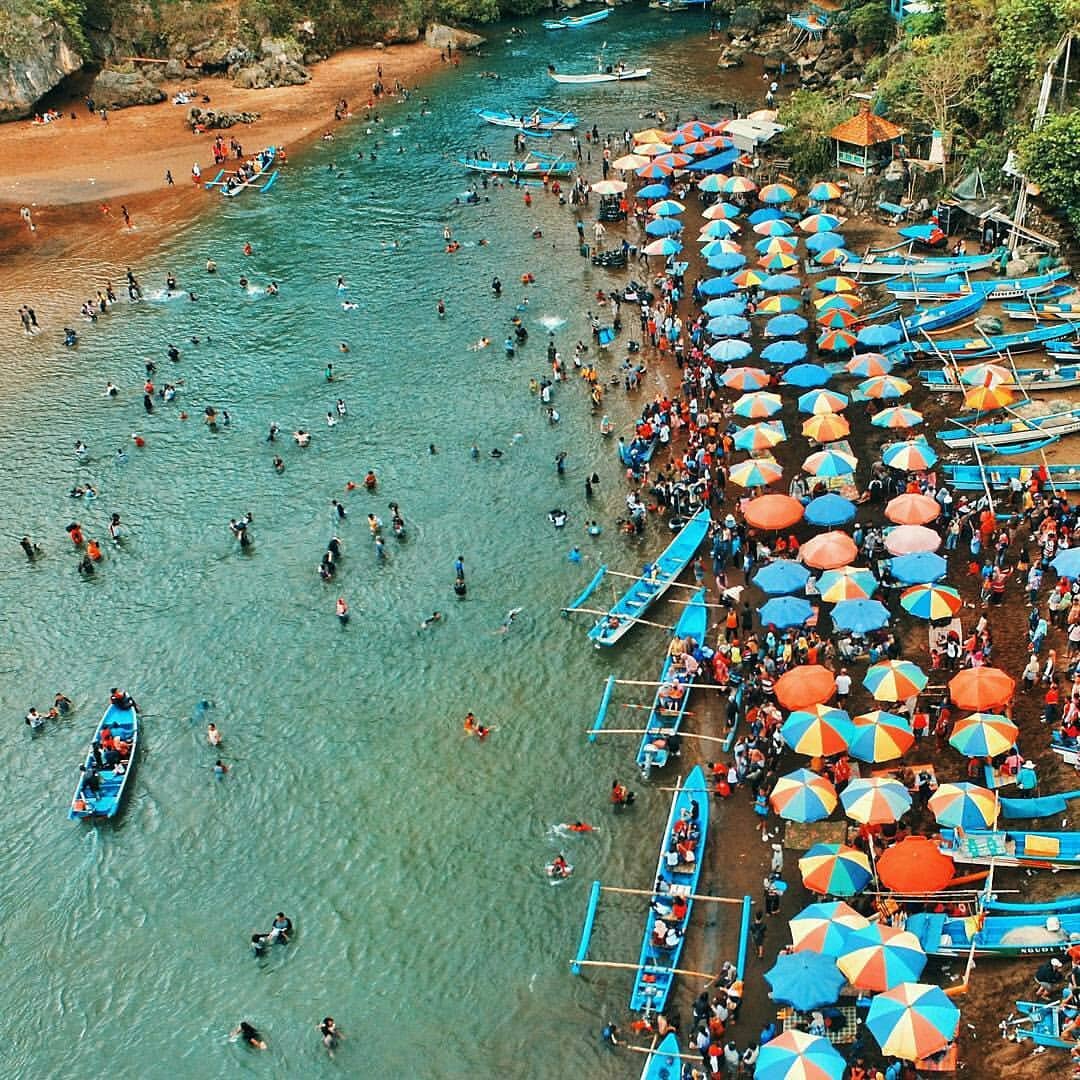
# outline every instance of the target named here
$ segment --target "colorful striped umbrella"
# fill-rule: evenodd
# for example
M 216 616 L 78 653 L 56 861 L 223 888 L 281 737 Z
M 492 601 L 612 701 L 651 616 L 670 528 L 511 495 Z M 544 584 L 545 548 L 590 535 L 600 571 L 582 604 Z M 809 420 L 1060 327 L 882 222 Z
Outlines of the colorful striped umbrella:
M 882 410 L 871 418 L 871 422 L 874 426 L 894 429 L 915 427 L 923 423 L 924 418 L 922 413 L 907 406 L 893 406 Z
M 690 120 L 678 127 L 671 141 L 673 145 L 679 145 L 683 142 L 699 140 L 714 135 L 719 129 L 708 123 L 698 120 Z
M 823 292 L 832 293 L 855 292 L 859 289 L 859 282 L 850 277 L 842 276 L 835 276 L 822 279 L 817 284 L 818 289 Z
M 799 769 L 778 779 L 769 797 L 772 808 L 782 819 L 803 823 L 825 820 L 836 807 L 838 799 L 834 786 L 828 779 L 807 769 Z
M 842 844 L 814 844 L 798 862 L 804 885 L 810 890 L 822 895 L 851 896 L 856 894 L 873 879 L 867 854 Z M 846 912 L 838 912 L 839 923 L 854 929 L 859 927 L 848 922 Z
M 813 255 L 813 261 L 819 265 L 824 266 L 841 266 L 854 258 L 851 252 L 841 247 L 832 247 Z
M 780 596 L 769 599 L 758 611 L 762 626 L 771 626 L 781 630 L 805 625 L 813 614 L 813 609 L 809 601 L 802 597 L 786 596 Z
M 895 714 L 876 710 L 853 718 L 854 733 L 850 746 L 850 753 L 859 760 L 874 763 L 878 763 L 897 759 L 909 750 L 914 743 L 914 735 L 906 719 Z
M 726 194 L 745 194 L 757 191 L 757 184 L 752 180 L 747 177 L 739 175 L 735 175 L 726 178 L 721 186 L 721 191 Z
M 866 1021 L 867 1026 L 885 1054 L 912 1061 L 927 1057 L 944 1048 L 956 1036 L 961 1013 L 939 986 L 911 982 L 877 995 L 872 999 Z
M 706 258 L 713 258 L 722 254 L 741 254 L 738 243 L 730 239 L 722 238 L 708 241 L 702 245 L 701 251 L 701 255 Z
M 885 824 L 894 822 L 911 808 L 911 797 L 904 785 L 895 779 L 873 777 L 853 779 L 840 796 L 847 816 L 858 822 L 870 824 Z
M 787 203 L 793 200 L 797 194 L 797 190 L 789 185 L 778 183 L 763 186 L 758 193 L 758 197 L 761 202 L 774 205 Z
M 830 329 L 845 329 L 858 321 L 858 316 L 844 308 L 835 308 L 819 316 L 818 323 Z
M 780 252 L 770 254 L 766 254 L 757 259 L 757 265 L 765 269 L 772 271 L 784 270 L 798 265 L 799 259 L 790 253 Z
M 902 701 L 914 696 L 924 689 L 928 681 L 928 676 L 913 662 L 906 660 L 884 660 L 869 667 L 862 684 L 871 693 L 875 700 L 893 702 Z
M 818 348 L 835 352 L 851 350 L 856 342 L 856 335 L 847 330 L 840 329 L 836 330 L 827 330 L 821 334 L 817 340 Z
M 967 757 L 992 757 L 1008 752 L 1015 744 L 1018 734 L 1018 727 L 1004 716 L 977 713 L 964 718 L 957 722 L 949 739 L 949 744 Z
M 787 1030 L 761 1048 L 754 1072 L 755 1080 L 841 1080 L 847 1065 L 846 1060 L 827 1039 L 797 1030 Z
M 900 596 L 901 606 L 912 615 L 931 621 L 952 618 L 963 605 L 962 597 L 954 587 L 926 583 L 912 586 L 904 590 Z
M 785 429 L 781 421 L 760 421 L 738 431 L 734 439 L 734 444 L 737 449 L 754 452 L 771 449 L 788 438 Z M 799 519 L 802 515 L 800 503 L 800 510 Z
M 855 504 L 836 493 L 830 492 L 812 499 L 806 506 L 805 517 L 808 523 L 818 527 L 833 528 L 847 523 L 854 519 L 856 512 Z M 812 419 L 823 421 L 844 419 L 836 414 L 825 414 Z
M 673 136 L 673 133 L 666 132 L 654 127 L 633 133 L 632 137 L 634 144 L 647 143 L 663 143 L 668 144 Z
M 852 932 L 871 925 L 868 920 L 843 901 L 811 903 L 788 922 L 795 951 L 810 951 L 837 957 L 846 951 L 845 945 Z M 821 847 L 839 847 L 839 845 L 817 845 Z M 869 881 L 870 874 L 867 868 L 866 874 Z M 800 869 L 804 860 L 799 859 Z M 866 863 L 866 855 L 861 857 Z
M 797 238 L 786 236 L 777 236 L 771 237 L 767 236 L 755 243 L 755 249 L 761 254 L 771 254 L 781 252 L 792 255 L 797 249 Z
M 930 468 L 937 460 L 937 454 L 925 441 L 915 440 L 910 440 L 903 443 L 891 444 L 883 448 L 882 459 L 885 465 L 889 467 L 909 472 L 920 471 Z
M 848 565 L 857 556 L 858 550 L 850 536 L 843 532 L 831 531 L 814 537 L 803 544 L 800 550 L 800 557 L 804 563 L 815 568 L 826 570 Z
M 802 423 L 802 431 L 803 435 L 819 443 L 826 443 L 843 438 L 850 434 L 850 424 L 843 415 L 836 413 L 823 413 L 814 415 Z
M 850 310 L 856 310 L 863 305 L 863 300 L 858 296 L 849 294 L 845 295 L 835 293 L 827 296 L 818 298 L 813 301 L 815 308 L 820 311 L 826 311 L 838 306 L 845 307 Z M 809 248 L 812 238 L 806 242 Z
M 757 286 L 766 280 L 766 275 L 758 271 L 751 269 L 747 269 L 733 276 L 732 280 L 737 287 L 742 288 L 752 288 Z
M 927 956 L 918 938 L 911 932 L 879 923 L 875 923 L 848 935 L 848 949 L 836 962 L 853 987 L 880 992 L 917 979 L 922 974 L 927 962 Z
M 963 368 L 960 372 L 960 382 L 967 386 L 1011 384 L 1015 381 L 1011 371 L 1002 365 L 989 362 L 984 362 Z
M 929 800 L 929 807 L 938 823 L 950 827 L 968 830 L 992 828 L 998 818 L 999 806 L 995 793 L 982 787 L 966 782 L 941 784 Z
M 871 597 L 878 587 L 878 581 L 868 568 L 846 565 L 835 569 L 831 569 L 821 574 L 818 580 L 818 588 L 821 599 L 828 603 L 838 603 L 846 600 L 865 599 Z
M 743 507 L 743 515 L 748 523 L 755 528 L 771 531 L 789 528 L 801 520 L 804 512 L 803 504 L 793 496 L 777 493 L 769 493 L 752 500 Z
M 853 733 L 853 727 L 849 716 L 844 710 L 819 704 L 807 709 L 792 712 L 781 727 L 781 737 L 795 752 L 812 757 L 833 755 L 845 751 Z
M 655 160 L 653 160 L 634 171 L 636 175 L 648 179 L 660 179 L 671 175 L 673 168 L 667 165 L 662 164 Z
M 762 369 L 743 366 L 729 369 L 720 376 L 720 383 L 727 388 L 744 391 L 758 389 L 768 385 L 770 376 Z
M 678 201 L 670 198 L 653 203 L 648 209 L 649 214 L 655 216 L 675 216 L 684 213 L 686 209 L 685 205 Z M 597 188 L 593 185 L 593 191 Z
M 753 226 L 753 231 L 760 236 L 769 237 L 782 237 L 792 235 L 794 231 L 793 227 L 785 220 L 775 218 L 759 222 Z
M 915 553 L 936 551 L 942 544 L 942 537 L 934 530 L 922 525 L 903 524 L 888 530 L 885 537 L 885 548 L 893 555 L 900 556 Z
M 681 252 L 683 246 L 681 242 L 671 237 L 662 237 L 651 242 L 642 249 L 646 255 L 656 255 L 669 256 Z
M 679 141 L 682 135 L 677 135 L 673 145 L 678 147 L 681 153 L 697 157 L 701 157 L 713 153 L 715 148 L 708 141 L 702 140 L 690 140 L 688 136 L 681 142 Z
M 690 155 L 678 152 L 671 152 L 669 153 L 657 156 L 654 160 L 653 164 L 663 164 L 669 166 L 673 169 L 677 169 L 682 168 L 691 163 L 692 159 Z
M 1010 387 L 1003 385 L 983 385 L 968 389 L 964 393 L 964 403 L 966 407 L 980 411 L 991 411 L 1010 404 L 1015 400 L 1015 393 Z
M 731 468 L 729 475 L 729 481 L 745 488 L 764 486 L 780 481 L 783 476 L 783 469 L 772 457 L 766 457 L 759 459 L 753 459 L 739 463 Z
M 758 313 L 785 314 L 798 311 L 802 306 L 801 302 L 797 297 L 784 295 L 774 295 L 765 298 L 757 307 Z
M 724 219 L 732 219 L 738 216 L 740 212 L 739 208 L 729 203 L 721 201 L 708 206 L 701 215 L 707 220 Z
M 864 378 L 873 377 L 888 374 L 894 366 L 893 361 L 884 355 L 877 353 L 862 353 L 849 360 L 846 365 L 846 369 L 849 373 Z M 833 311 L 838 310 L 850 311 L 846 308 L 832 308 Z
M 801 395 L 798 399 L 798 407 L 800 412 L 815 415 L 838 412 L 846 408 L 850 399 L 844 394 L 830 390 L 818 388 Z
M 630 171 L 644 166 L 649 163 L 649 158 L 645 155 L 633 153 L 629 153 L 617 159 L 612 163 L 612 167 L 620 171 Z
M 883 399 L 895 399 L 903 396 L 912 390 L 912 384 L 906 380 L 890 374 L 869 378 L 859 384 L 858 389 L 866 398 Z
M 835 231 L 843 224 L 843 219 L 828 213 L 816 213 L 803 218 L 799 223 L 799 227 L 803 232 L 811 234 Z
M 836 687 L 835 678 L 832 672 L 821 665 L 798 665 L 781 675 L 774 685 L 774 692 L 779 704 L 790 710 L 806 709 L 825 702 L 835 693 Z
M 848 476 L 854 472 L 857 462 L 854 456 L 835 449 L 829 448 L 812 453 L 803 464 L 802 468 L 812 475 L 825 478 Z
M 771 596 L 802 592 L 811 574 L 801 563 L 785 559 L 776 559 L 762 567 L 753 577 L 753 583 L 765 594 Z
M 721 218 L 710 221 L 700 230 L 698 240 L 728 238 L 741 232 L 739 225 L 728 219 Z
M 715 194 L 721 192 L 724 184 L 729 178 L 721 173 L 714 173 L 703 178 L 698 185 L 700 191 L 711 193 Z
M 761 391 L 746 393 L 736 401 L 733 407 L 733 412 L 740 417 L 751 419 L 755 419 L 771 417 L 782 410 L 782 400 L 778 394 Z
M 815 202 L 824 202 L 834 200 L 842 197 L 843 191 L 837 184 L 827 181 L 818 181 L 813 184 L 808 192 L 808 198 Z

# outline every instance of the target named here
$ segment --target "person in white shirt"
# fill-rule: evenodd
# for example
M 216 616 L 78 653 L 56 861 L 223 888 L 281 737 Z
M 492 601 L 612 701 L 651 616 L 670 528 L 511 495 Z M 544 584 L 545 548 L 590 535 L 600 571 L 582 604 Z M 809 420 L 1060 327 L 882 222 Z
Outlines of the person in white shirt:
M 852 681 L 851 677 L 847 672 L 846 668 L 842 668 L 840 672 L 836 677 L 836 686 L 838 698 L 842 701 L 847 698 L 851 691 Z

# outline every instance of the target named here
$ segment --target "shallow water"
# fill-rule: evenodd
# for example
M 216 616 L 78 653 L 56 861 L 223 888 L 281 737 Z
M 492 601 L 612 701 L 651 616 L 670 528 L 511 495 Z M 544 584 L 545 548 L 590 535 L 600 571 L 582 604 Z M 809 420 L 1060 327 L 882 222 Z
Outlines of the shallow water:
M 651 873 L 667 796 L 645 791 L 632 817 L 611 819 L 605 799 L 612 776 L 629 774 L 630 746 L 587 746 L 584 736 L 613 660 L 624 677 L 653 678 L 663 643 L 657 631 L 638 631 L 613 657 L 587 648 L 583 629 L 557 616 L 604 556 L 627 570 L 666 542 L 658 532 L 628 550 L 610 528 L 598 543 L 584 536 L 583 478 L 596 468 L 603 481 L 588 514 L 611 524 L 621 508 L 622 478 L 578 383 L 558 390 L 562 426 L 550 428 L 526 383 L 543 372 L 546 329 L 570 352 L 596 288 L 612 282 L 581 261 L 570 215 L 540 194 L 528 213 L 512 188 L 473 208 L 450 205 L 470 181 L 446 158 L 483 143 L 507 157 L 511 134 L 480 126 L 470 109 L 530 102 L 574 109 L 603 130 L 620 131 L 656 103 L 688 113 L 723 95 L 694 17 L 620 12 L 594 29 L 495 43 L 482 63 L 500 82 L 442 71 L 427 87 L 436 111 L 419 118 L 419 99 L 387 109 L 378 162 L 355 162 L 355 147 L 373 144 L 360 122 L 293 162 L 266 198 L 252 192 L 218 207 L 138 274 L 149 296 L 172 270 L 200 299 L 121 304 L 94 328 L 80 323 L 81 345 L 0 357 L 24 375 L 0 399 L 0 475 L 6 511 L 0 705 L 15 744 L 6 787 L 1 1073 L 78 1076 L 103 1066 L 122 1076 L 315 1075 L 624 1076 L 638 1064 L 606 1053 L 597 1036 L 604 1018 L 624 1014 L 630 986 L 625 972 L 577 980 L 568 975 L 591 878 L 640 885 Z M 126 685 L 144 709 L 143 746 L 124 814 L 115 826 L 83 827 L 65 819 L 80 755 L 113 685 Z M 547 61 L 582 70 L 604 40 L 609 55 L 653 65 L 649 83 L 564 91 L 543 75 Z M 98 538 L 118 510 L 129 532 L 91 581 L 80 580 L 63 526 L 77 518 Z M 637 904 L 608 905 L 594 955 L 636 959 L 642 919 Z M 379 564 L 368 539 L 366 513 L 389 517 L 388 501 L 400 502 L 410 534 Z M 31 741 L 20 717 L 61 689 L 77 701 L 76 713 Z M 146 416 L 140 402 L 143 358 L 156 359 L 159 381 L 184 379 L 178 402 Z M 282 908 L 298 923 L 295 942 L 255 961 L 246 942 Z M 500 348 L 528 269 L 530 343 L 511 361 Z M 272 1052 L 255 1056 L 225 1037 L 241 1017 L 264 1031 Z M 203 732 L 209 719 L 223 729 L 230 775 L 217 783 Z M 337 581 L 324 586 L 315 566 L 335 529 L 346 549 Z M 328 1064 L 313 1025 L 329 1012 L 349 1037 Z M 552 888 L 541 867 L 560 848 L 578 868 L 572 881 Z M 226 522 L 251 510 L 255 548 L 241 555 Z M 550 826 L 578 818 L 603 822 L 599 835 L 558 839 Z M 499 728 L 484 745 L 461 735 L 465 710 Z M 214 435 L 199 421 L 205 405 L 229 409 L 233 422 Z M 276 299 L 242 292 L 239 275 L 282 283 Z M 468 601 L 452 596 L 453 560 L 461 552 L 469 574 Z M 16 547 L 24 532 L 45 546 L 46 558 L 30 566 Z M 343 490 L 370 467 L 380 475 L 377 495 Z M 323 418 L 339 395 L 348 401 L 349 420 L 330 431 Z M 334 282 L 341 273 L 360 310 L 343 312 Z M 457 256 L 442 253 L 445 220 L 465 243 Z M 344 630 L 333 617 L 336 596 L 347 596 L 354 618 Z M 89 504 L 66 494 L 89 480 L 101 494 Z M 572 515 L 562 535 L 545 518 L 557 505 Z M 418 621 L 438 607 L 446 620 L 421 634 Z M 287 437 L 298 426 L 314 433 L 306 452 Z M 509 608 L 523 608 L 509 634 L 495 633 Z M 632 407 L 616 392 L 608 410 L 623 421 Z M 334 523 L 330 499 L 344 498 L 350 519 Z M 271 420 L 285 433 L 275 448 L 264 441 Z M 92 459 L 79 464 L 70 448 L 81 437 Z M 565 479 L 552 465 L 560 449 L 570 453 Z M 565 558 L 573 543 L 587 550 L 582 567 Z M 118 401 L 101 396 L 107 379 L 122 387 Z M 164 358 L 170 341 L 182 348 L 179 366 Z M 495 273 L 506 283 L 501 301 L 488 288 Z M 274 451 L 287 462 L 283 477 L 270 468 Z M 493 347 L 468 350 L 484 334 Z

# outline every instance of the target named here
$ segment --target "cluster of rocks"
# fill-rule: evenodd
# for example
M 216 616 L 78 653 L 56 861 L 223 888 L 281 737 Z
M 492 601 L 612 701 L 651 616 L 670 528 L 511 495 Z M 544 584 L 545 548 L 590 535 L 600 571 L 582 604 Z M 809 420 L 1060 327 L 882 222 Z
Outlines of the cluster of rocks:
M 241 112 L 230 112 L 192 107 L 187 111 L 187 122 L 194 128 L 199 125 L 205 130 L 230 128 L 237 125 L 255 123 L 260 117 L 260 113 L 247 111 Z
M 227 70 L 235 86 L 248 89 L 259 89 L 276 86 L 300 85 L 309 81 L 311 76 L 304 66 L 305 57 L 302 48 L 295 39 L 266 37 L 260 42 L 260 57 L 249 57 L 244 61 L 238 61 Z
M 443 24 L 432 24 L 427 27 L 425 34 L 425 45 L 443 50 L 449 46 L 458 51 L 476 51 L 484 44 L 486 39 L 479 35 Z

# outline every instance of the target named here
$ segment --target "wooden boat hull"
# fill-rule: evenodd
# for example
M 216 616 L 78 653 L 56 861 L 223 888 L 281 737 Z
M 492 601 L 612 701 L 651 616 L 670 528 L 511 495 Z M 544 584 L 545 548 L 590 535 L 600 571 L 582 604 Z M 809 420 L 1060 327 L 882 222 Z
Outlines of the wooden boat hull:
M 971 281 L 961 278 L 927 281 L 913 284 L 889 286 L 889 290 L 896 299 L 917 300 L 934 297 L 939 299 L 962 296 L 980 292 L 986 295 L 989 300 L 1010 300 L 1039 295 L 1053 289 L 1072 273 L 1068 269 L 1025 278 Z
M 492 161 L 462 157 L 457 159 L 459 163 L 471 171 L 490 174 L 511 175 L 528 178 L 569 178 L 573 173 L 575 167 L 573 162 L 549 161 Z
M 96 796 L 84 790 L 81 777 L 74 793 L 68 815 L 70 819 L 110 819 L 116 816 L 120 809 L 134 765 L 138 745 L 139 721 L 135 708 L 124 710 L 110 703 L 96 728 L 91 743 L 97 741 L 103 727 L 108 726 L 114 734 L 130 744 L 131 750 L 123 772 L 105 768 L 98 770 L 100 786 Z M 94 763 L 93 752 L 88 751 L 83 763 L 89 769 Z M 80 799 L 86 803 L 86 809 L 76 809 L 76 804 Z
M 1026 443 L 1052 436 L 1059 437 L 1080 431 L 1080 410 L 1073 410 L 1069 412 L 1031 417 L 1024 420 L 1011 420 L 998 423 L 978 424 L 966 429 L 947 429 L 938 433 L 937 439 L 951 449 L 990 446 L 1006 446 Z
M 844 263 L 843 271 L 846 276 L 922 278 L 936 278 L 988 269 L 995 261 L 995 255 L 964 256 L 945 259 L 939 258 L 924 259 L 901 256 L 890 256 L 870 261 L 851 261 Z
M 558 83 L 568 85 L 580 85 L 639 80 L 647 78 L 651 73 L 651 68 L 634 68 L 621 71 L 604 72 L 576 75 L 549 71 L 549 76 Z
M 946 483 L 954 489 L 967 491 L 984 490 L 983 480 L 977 465 L 957 465 L 945 463 L 941 467 Z M 985 479 L 993 490 L 1006 490 L 1011 479 L 1016 478 L 1026 485 L 1037 466 L 1031 465 L 998 465 L 985 467 Z M 1049 465 L 1049 472 L 1055 488 L 1064 491 L 1080 491 L 1080 465 Z M 1067 764 L 1077 764 L 1080 760 L 1080 749 L 1064 747 L 1052 744 L 1051 748 L 1064 757 Z
M 703 508 L 683 526 L 664 551 L 654 562 L 650 573 L 639 578 L 603 617 L 599 619 L 588 635 L 596 647 L 609 647 L 615 645 L 635 624 L 635 620 L 644 615 L 655 601 L 665 594 L 680 574 L 691 561 L 707 535 L 710 527 L 710 514 L 708 508 Z M 613 619 L 616 625 L 608 625 Z
M 1054 391 L 1071 388 L 1080 385 L 1080 367 L 1066 367 L 1055 370 L 1047 368 L 1018 369 L 1017 373 L 1020 377 L 1020 381 L 1000 384 L 1011 389 L 1027 393 Z M 924 385 L 934 392 L 959 393 L 972 388 L 968 385 L 959 383 L 954 379 L 949 381 L 944 370 L 921 371 L 920 377 Z
M 966 957 L 974 946 L 975 956 L 1007 958 L 1062 952 L 1070 946 L 1070 934 L 1080 931 L 1080 912 L 1061 912 L 1048 915 L 985 915 L 977 932 L 972 937 L 969 922 L 966 918 L 949 918 L 944 915 L 922 913 L 909 916 L 904 927 L 918 937 L 927 955 Z M 1048 924 L 1059 928 L 1054 930 L 1048 929 Z

